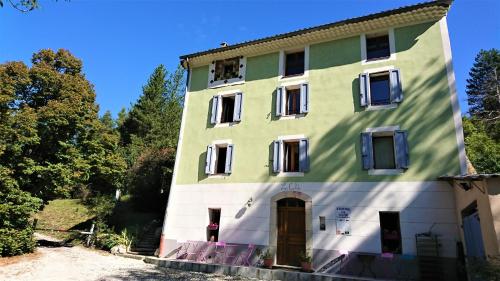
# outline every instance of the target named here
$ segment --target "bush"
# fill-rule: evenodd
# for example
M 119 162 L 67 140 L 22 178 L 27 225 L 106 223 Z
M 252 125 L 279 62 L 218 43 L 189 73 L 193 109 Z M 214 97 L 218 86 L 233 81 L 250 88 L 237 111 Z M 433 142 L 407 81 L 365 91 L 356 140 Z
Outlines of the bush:
M 28 228 L 21 230 L 14 229 L 8 228 L 2 228 L 0 231 L 0 257 L 19 255 L 32 252 L 36 246 L 36 242 L 33 238 L 33 232 L 32 228 Z
M 103 231 L 99 232 L 96 236 L 95 246 L 100 249 L 109 250 L 115 246 L 120 245 L 124 245 L 128 249 L 134 241 L 135 237 L 129 233 L 125 229 L 119 234 L 114 233 L 111 229 L 106 229 L 103 233 Z
M 488 261 L 480 260 L 474 260 L 470 262 L 471 280 L 497 281 L 500 280 L 500 256 L 496 256 L 494 257 L 490 257 Z

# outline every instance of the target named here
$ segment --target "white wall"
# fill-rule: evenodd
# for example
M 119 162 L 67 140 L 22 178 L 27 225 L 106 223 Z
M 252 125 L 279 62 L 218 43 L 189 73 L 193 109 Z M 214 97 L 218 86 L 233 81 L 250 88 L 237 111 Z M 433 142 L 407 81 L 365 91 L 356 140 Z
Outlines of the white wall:
M 269 241 L 270 198 L 280 192 L 293 190 L 305 193 L 312 197 L 313 249 L 343 250 L 381 253 L 380 238 L 379 211 L 399 211 L 400 215 L 404 254 L 416 254 L 415 243 L 415 234 L 428 231 L 431 227 L 433 232 L 441 235 L 441 255 L 451 257 L 456 255 L 455 243 L 459 239 L 459 235 L 455 213 L 455 202 L 452 188 L 446 182 L 344 182 L 340 183 L 225 184 L 213 184 L 177 185 L 172 187 L 166 226 L 166 238 L 181 241 L 206 239 L 206 227 L 209 223 L 208 208 L 221 208 L 221 220 L 219 240 L 234 243 L 248 243 L 267 245 Z M 351 236 L 336 235 L 335 216 L 336 207 L 351 207 Z M 326 231 L 319 231 L 319 216 L 326 216 Z M 251 197 L 253 201 L 250 208 L 246 204 Z

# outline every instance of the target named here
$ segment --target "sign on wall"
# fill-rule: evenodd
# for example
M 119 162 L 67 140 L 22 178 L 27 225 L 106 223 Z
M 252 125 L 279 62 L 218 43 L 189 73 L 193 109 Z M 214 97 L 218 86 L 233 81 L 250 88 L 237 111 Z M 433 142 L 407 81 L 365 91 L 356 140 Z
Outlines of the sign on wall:
M 339 235 L 350 235 L 351 233 L 350 218 L 351 209 L 346 207 L 337 207 L 336 210 L 336 234 Z

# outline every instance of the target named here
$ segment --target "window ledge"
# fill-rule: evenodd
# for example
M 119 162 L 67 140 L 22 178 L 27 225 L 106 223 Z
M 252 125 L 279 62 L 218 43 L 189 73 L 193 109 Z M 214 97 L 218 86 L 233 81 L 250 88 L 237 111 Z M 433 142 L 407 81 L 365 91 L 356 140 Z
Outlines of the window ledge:
M 218 128 L 231 127 L 236 125 L 240 122 L 227 122 L 223 123 L 218 123 L 213 126 L 216 128 Z
M 208 175 L 208 178 L 218 178 L 222 179 L 227 177 L 231 174 L 224 173 L 222 174 L 212 174 Z
M 391 61 L 396 59 L 395 53 L 390 55 L 392 56 L 378 59 L 362 60 L 361 63 L 362 65 L 366 65 L 385 62 Z
M 369 175 L 399 175 L 403 173 L 405 171 L 402 169 L 372 169 L 368 170 L 368 172 Z
M 396 103 L 390 103 L 392 104 L 380 105 L 372 106 L 370 105 L 366 107 L 366 111 L 373 111 L 377 110 L 392 109 L 397 108 L 398 104 Z
M 298 75 L 280 76 L 278 78 L 279 81 L 290 81 L 294 80 L 303 79 L 308 77 L 308 71 L 306 71 L 302 74 Z
M 300 114 L 290 115 L 281 116 L 280 115 L 279 120 L 290 120 L 302 118 L 306 116 L 305 112 Z
M 208 89 L 223 88 L 221 87 L 236 85 L 244 84 L 245 82 L 245 80 L 240 80 L 227 83 L 223 83 L 222 79 L 219 83 L 219 81 L 214 82 L 213 85 L 208 86 Z
M 304 175 L 304 173 L 302 172 L 281 172 L 276 175 L 279 177 L 303 177 Z

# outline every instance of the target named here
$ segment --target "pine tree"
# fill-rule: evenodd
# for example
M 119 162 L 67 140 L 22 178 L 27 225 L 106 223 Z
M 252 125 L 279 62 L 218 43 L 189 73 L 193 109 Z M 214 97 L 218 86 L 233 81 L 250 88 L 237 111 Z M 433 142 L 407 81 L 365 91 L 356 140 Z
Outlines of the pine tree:
M 470 78 L 467 81 L 467 99 L 469 106 L 469 112 L 472 117 L 485 123 L 487 133 L 496 140 L 500 140 L 500 53 L 498 49 L 492 49 L 490 50 L 481 50 L 475 59 L 475 62 L 469 73 Z

